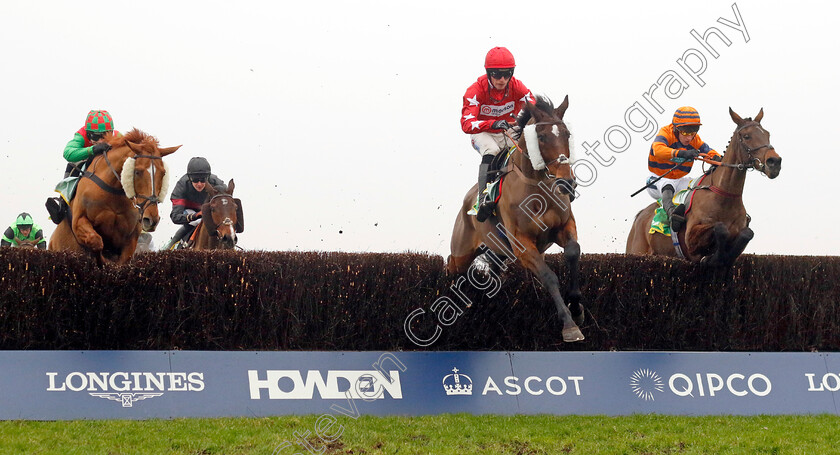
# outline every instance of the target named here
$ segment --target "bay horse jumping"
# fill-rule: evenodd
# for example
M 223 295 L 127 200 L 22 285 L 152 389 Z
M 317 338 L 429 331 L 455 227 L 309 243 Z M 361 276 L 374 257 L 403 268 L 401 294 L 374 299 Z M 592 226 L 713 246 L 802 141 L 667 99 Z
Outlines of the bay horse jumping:
M 780 174 L 782 160 L 769 141 L 770 134 L 760 123 L 763 117 L 763 108 L 754 118 L 743 119 L 730 108 L 730 116 L 737 126 L 731 138 L 721 163 L 710 161 L 704 161 L 717 166 L 693 191 L 693 200 L 686 216 L 685 227 L 677 235 L 686 259 L 715 267 L 731 266 L 755 234 L 749 227 L 749 217 L 744 206 L 742 197 L 747 171 L 755 169 L 773 180 Z M 678 255 L 670 237 L 660 233 L 648 234 L 657 204 L 655 201 L 637 214 L 628 237 L 626 248 L 626 254 L 649 254 L 673 256 Z
M 203 204 L 201 209 L 202 217 L 195 236 L 196 240 L 193 248 L 198 250 L 207 249 L 234 249 L 237 238 L 236 234 L 244 231 L 244 221 L 241 200 L 232 196 L 235 187 L 234 180 L 230 179 L 227 188 L 223 193 L 218 192 L 212 185 L 207 185 L 208 200 Z
M 580 249 L 577 239 L 576 223 L 570 206 L 575 185 L 571 167 L 569 138 L 571 134 L 562 119 L 569 103 L 567 95 L 562 104 L 555 109 L 551 101 L 543 97 L 537 97 L 536 104 L 527 103 L 517 121 L 523 131 L 506 167 L 502 193 L 497 203 L 496 213 L 482 223 L 467 213 L 476 201 L 478 188 L 475 184 L 466 194 L 456 219 L 451 241 L 451 254 L 447 261 L 447 271 L 454 274 L 468 273 L 478 255 L 491 250 L 490 258 L 508 258 L 512 256 L 535 275 L 551 296 L 563 325 L 562 336 L 565 342 L 581 341 L 584 337 L 578 326 L 584 320 L 579 285 L 579 263 Z M 554 243 L 563 248 L 569 271 L 567 296 L 570 302 L 568 308 L 561 294 L 559 279 L 545 262 L 544 253 Z M 501 265 L 494 260 L 496 270 Z
M 80 179 L 74 197 L 70 202 L 68 214 L 57 227 L 50 240 L 48 249 L 77 251 L 92 256 L 101 265 L 107 263 L 127 264 L 134 252 L 141 229 L 150 232 L 154 231 L 159 221 L 158 206 L 165 196 L 168 184 L 167 170 L 161 158 L 176 151 L 180 146 L 160 148 L 157 139 L 135 128 L 123 136 L 111 137 L 106 140 L 111 146 L 110 150 L 94 157 Z

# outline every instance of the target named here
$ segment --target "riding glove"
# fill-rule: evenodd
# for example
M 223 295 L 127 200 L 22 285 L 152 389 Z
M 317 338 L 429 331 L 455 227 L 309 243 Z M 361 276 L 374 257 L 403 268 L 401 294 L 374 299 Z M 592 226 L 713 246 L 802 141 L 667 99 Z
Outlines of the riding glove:
M 195 213 L 191 213 L 186 215 L 186 219 L 188 223 L 190 223 L 198 219 L 202 218 L 202 214 L 199 212 Z
M 510 128 L 511 127 L 507 121 L 505 120 L 497 120 L 492 124 L 491 128 L 494 129 L 501 129 L 506 130 Z
M 111 147 L 110 144 L 104 143 L 97 143 L 92 146 L 92 151 L 93 155 L 94 155 L 108 151 Z
M 718 162 L 722 162 L 722 156 L 717 155 L 712 157 L 711 156 L 711 160 Z
M 687 160 L 691 160 L 695 159 L 699 156 L 699 152 L 696 150 L 678 150 L 675 157 L 682 158 Z

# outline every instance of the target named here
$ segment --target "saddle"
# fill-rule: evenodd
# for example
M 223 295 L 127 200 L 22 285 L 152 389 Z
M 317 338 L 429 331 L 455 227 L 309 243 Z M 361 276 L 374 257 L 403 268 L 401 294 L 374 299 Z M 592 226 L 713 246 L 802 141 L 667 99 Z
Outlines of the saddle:
M 509 150 L 496 155 L 490 165 L 488 172 L 488 183 L 486 188 L 480 192 L 476 202 L 468 213 L 468 215 L 476 215 L 478 210 L 478 205 L 481 198 L 481 194 L 488 194 L 493 203 L 497 203 L 501 195 L 504 178 L 509 171 L 507 167 L 513 148 Z
M 58 192 L 65 202 L 69 204 L 73 197 L 79 181 L 94 158 L 90 157 L 80 164 L 72 163 L 68 163 L 65 172 L 66 177 L 61 180 L 55 187 L 55 192 Z
M 700 188 L 702 183 L 709 174 L 704 174 L 698 179 L 693 180 L 689 183 L 689 187 L 676 193 L 673 198 L 674 205 L 684 205 L 684 210 L 681 215 L 686 216 L 690 211 L 696 191 Z M 656 209 L 648 232 L 649 234 L 658 233 L 671 237 L 671 231 L 669 218 L 662 206 L 661 199 L 657 200 L 658 205 Z

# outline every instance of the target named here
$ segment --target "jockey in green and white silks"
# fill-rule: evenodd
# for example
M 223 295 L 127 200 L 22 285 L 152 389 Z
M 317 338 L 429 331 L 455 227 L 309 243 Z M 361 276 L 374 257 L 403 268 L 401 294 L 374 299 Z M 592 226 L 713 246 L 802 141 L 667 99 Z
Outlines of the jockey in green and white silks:
M 56 186 L 56 190 L 61 196 L 47 199 L 46 207 L 51 219 L 55 224 L 59 224 L 66 215 L 68 204 L 73 195 L 82 168 L 89 159 L 98 154 L 109 150 L 110 146 L 105 140 L 107 134 L 120 135 L 114 128 L 112 116 L 105 110 L 91 110 L 86 117 L 85 125 L 76 132 L 71 140 L 66 145 L 62 156 L 68 161 L 63 180 Z
M 38 249 L 46 249 L 46 241 L 43 236 L 43 230 L 33 220 L 30 214 L 23 212 L 16 218 L 15 222 L 6 229 L 0 241 L 0 247 L 15 247 L 19 246 L 24 242 L 34 243 Z

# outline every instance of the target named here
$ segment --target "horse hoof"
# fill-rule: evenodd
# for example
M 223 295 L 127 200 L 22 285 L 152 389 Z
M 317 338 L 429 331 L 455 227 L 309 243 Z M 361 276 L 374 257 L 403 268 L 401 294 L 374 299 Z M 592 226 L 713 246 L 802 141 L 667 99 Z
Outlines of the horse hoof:
M 584 340 L 584 336 L 580 330 L 577 326 L 569 328 L 563 329 L 562 333 L 564 342 L 575 342 Z

